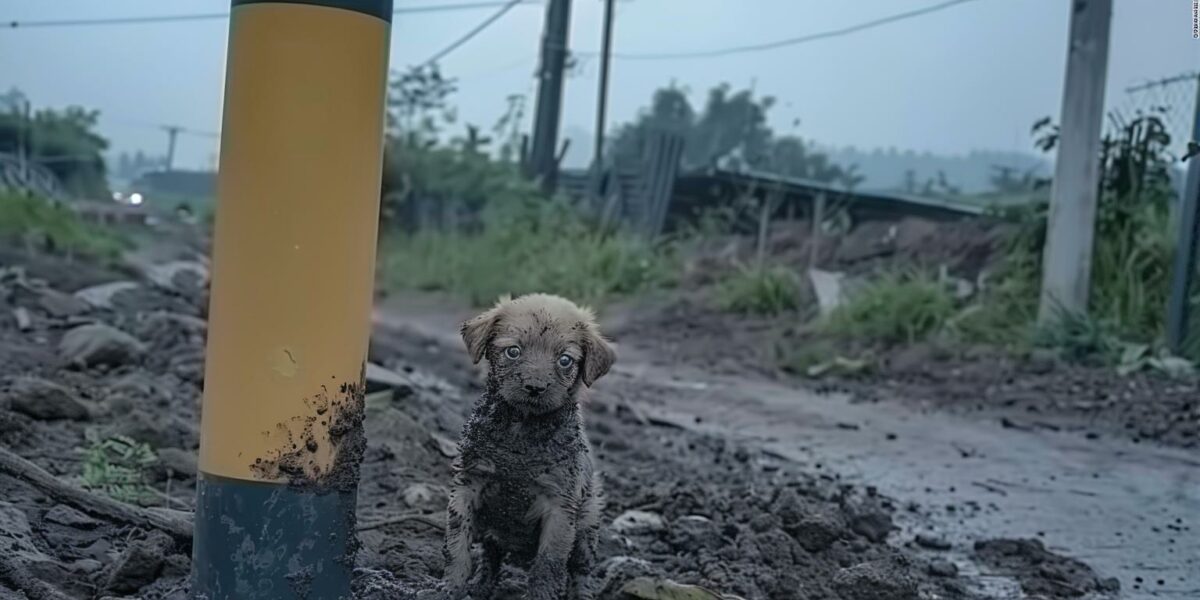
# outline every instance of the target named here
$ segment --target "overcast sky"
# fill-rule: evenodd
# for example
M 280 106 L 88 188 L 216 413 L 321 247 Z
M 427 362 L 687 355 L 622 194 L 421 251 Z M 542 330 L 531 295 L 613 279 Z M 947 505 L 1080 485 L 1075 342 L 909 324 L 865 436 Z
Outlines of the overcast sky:
M 779 98 L 773 117 L 777 129 L 788 131 L 799 118 L 798 134 L 823 144 L 961 153 L 976 149 L 1027 150 L 1031 122 L 1059 112 L 1068 30 L 1068 0 L 975 0 L 924 16 L 833 39 L 769 51 L 698 60 L 614 61 L 610 117 L 617 122 L 630 119 L 658 87 L 673 82 L 691 89 L 699 104 L 708 88 L 724 81 Z M 167 137 L 155 125 L 172 123 L 207 132 L 219 129 L 228 22 L 219 19 L 159 24 L 18 29 L 0 28 L 0 88 L 18 87 L 38 106 L 84 105 L 102 111 L 102 131 L 118 150 L 164 151 Z M 614 48 L 629 53 L 702 50 L 765 42 L 838 28 L 934 4 L 940 0 L 626 0 L 618 4 Z M 462 120 L 490 127 L 501 114 L 509 94 L 534 94 L 533 73 L 544 14 L 539 5 L 521 5 L 442 62 L 444 73 L 461 79 L 456 101 Z M 1108 105 L 1123 106 L 1127 85 L 1200 69 L 1200 40 L 1191 39 L 1191 0 L 1115 0 L 1108 82 Z M 229 0 L 0 0 L 0 21 L 136 16 L 225 12 Z M 488 16 L 495 8 L 397 16 L 392 32 L 391 63 L 394 69 L 423 61 Z M 590 130 L 594 119 L 597 61 L 585 57 L 578 73 L 567 82 L 563 129 Z M 579 52 L 599 49 L 602 0 L 574 0 L 570 45 Z M 177 166 L 206 167 L 216 154 L 216 139 L 183 135 L 178 143 Z M 458 3 L 463 0 L 395 0 L 396 7 Z

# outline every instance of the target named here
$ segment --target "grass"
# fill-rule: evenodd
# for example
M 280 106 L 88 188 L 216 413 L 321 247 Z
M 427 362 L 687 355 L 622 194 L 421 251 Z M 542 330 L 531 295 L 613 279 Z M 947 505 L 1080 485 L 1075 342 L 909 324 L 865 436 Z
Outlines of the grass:
M 820 330 L 837 336 L 853 338 L 889 345 L 918 342 L 943 329 L 958 312 L 954 297 L 946 285 L 923 273 L 915 272 L 892 272 L 883 275 L 858 292 L 847 302 L 837 307 L 820 326 Z
M 487 304 L 504 294 L 553 293 L 595 305 L 603 304 L 606 300 L 670 282 L 674 271 L 670 253 L 634 236 L 618 232 L 599 232 L 570 208 L 556 201 L 533 199 L 528 202 L 486 208 L 483 231 L 471 234 L 455 232 L 422 232 L 411 235 L 387 234 L 381 246 L 382 284 L 388 288 L 452 292 L 479 306 Z
M 43 238 L 56 250 L 70 255 L 79 254 L 107 260 L 115 259 L 126 246 L 126 242 L 114 233 L 81 220 L 75 213 L 63 206 L 42 198 L 17 194 L 0 194 L 0 237 L 18 241 Z
M 740 268 L 735 274 L 723 280 L 717 290 L 717 301 L 722 310 L 749 315 L 772 316 L 797 310 L 800 306 L 802 290 L 798 277 L 792 270 L 781 267 Z
M 103 439 L 89 436 L 90 446 L 84 451 L 83 471 L 82 475 L 84 486 L 89 489 L 98 490 L 117 500 L 137 504 L 145 503 L 153 499 L 154 494 L 147 482 L 146 471 L 157 462 L 157 455 L 149 445 L 121 436 Z

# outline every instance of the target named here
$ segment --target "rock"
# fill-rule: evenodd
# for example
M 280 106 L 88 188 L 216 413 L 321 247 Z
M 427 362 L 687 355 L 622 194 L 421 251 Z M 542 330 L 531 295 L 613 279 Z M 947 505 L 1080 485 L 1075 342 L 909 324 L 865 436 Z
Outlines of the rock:
M 823 509 L 818 509 L 801 517 L 799 521 L 789 526 L 785 525 L 788 531 L 800 544 L 804 549 L 810 552 L 819 552 L 827 549 L 836 541 L 842 538 L 846 528 L 841 518 L 831 510 Z
M 19 507 L 11 503 L 0 501 L 0 547 L 7 551 L 26 552 L 37 553 L 38 551 L 32 541 L 32 530 L 25 512 Z
M 925 534 L 918 534 L 915 538 L 915 543 L 919 546 L 927 549 L 943 551 L 952 549 L 951 543 L 943 538 Z
M 869 511 L 857 514 L 851 518 L 850 524 L 851 530 L 873 542 L 878 543 L 884 542 L 891 531 L 896 528 L 890 515 L 882 511 Z
M 669 538 L 672 545 L 678 547 L 685 548 L 691 551 L 702 548 L 714 549 L 720 547 L 722 543 L 722 536 L 716 525 L 707 517 L 691 515 L 678 518 L 671 523 L 669 530 Z
M 209 280 L 209 270 L 204 264 L 194 261 L 173 261 L 167 263 L 151 266 L 145 269 L 145 276 L 154 284 L 165 289 L 180 292 L 197 294 L 203 291 Z
M 87 303 L 71 295 L 49 288 L 41 290 L 38 304 L 51 316 L 57 318 L 65 318 L 85 314 L 91 307 Z
M 68 567 L 73 572 L 85 575 L 89 575 L 100 571 L 103 567 L 102 563 L 96 560 L 88 558 L 79 559 L 69 564 Z
M 423 483 L 414 483 L 405 488 L 402 495 L 405 504 L 412 508 L 444 508 L 447 498 L 446 492 L 443 488 Z
M 134 410 L 107 429 L 109 436 L 124 436 L 148 444 L 157 451 L 169 448 L 194 448 L 198 439 L 198 434 L 194 423 L 172 416 L 154 417 L 142 410 Z
M 815 269 L 809 269 L 808 276 L 817 299 L 820 313 L 823 316 L 829 314 L 843 302 L 843 296 L 842 282 L 845 275 L 839 272 L 832 272 Z
M 13 309 L 12 313 L 17 329 L 22 332 L 30 330 L 32 327 L 32 320 L 28 310 L 23 307 L 18 307 Z
M 134 593 L 157 579 L 166 559 L 175 544 L 168 534 L 158 531 L 153 531 L 144 539 L 135 541 L 128 546 L 111 569 L 104 586 L 104 591 L 122 594 Z
M 458 456 L 460 451 L 458 443 L 442 435 L 435 432 L 431 432 L 430 437 L 438 451 L 446 458 L 454 458 Z
M 92 529 L 100 525 L 100 521 L 93 518 L 78 510 L 63 504 L 58 504 L 45 513 L 44 520 L 46 521 L 78 529 Z
M 90 366 L 102 364 L 118 366 L 134 362 L 144 354 L 145 346 L 142 342 L 122 331 L 110 326 L 98 323 L 76 327 L 65 334 L 59 344 L 60 355 L 69 363 Z
M 138 290 L 142 285 L 131 281 L 118 281 L 84 288 L 75 292 L 75 297 L 93 307 L 103 309 L 112 309 L 114 305 L 114 298 L 119 294 Z
M 89 408 L 69 389 L 61 385 L 35 377 L 18 377 L 9 384 L 4 394 L 13 410 L 39 420 L 87 420 L 90 416 Z
M 631 510 L 623 513 L 614 519 L 612 525 L 613 529 L 619 533 L 627 535 L 634 535 L 660 532 L 666 530 L 666 525 L 662 517 L 658 514 L 645 511 Z
M 197 473 L 197 460 L 196 453 L 189 450 L 171 447 L 164 447 L 157 450 L 158 461 L 151 469 L 151 474 L 155 481 L 164 481 L 169 478 L 174 479 L 190 479 L 195 477 Z
M 886 560 L 878 560 L 859 564 L 839 570 L 833 580 L 833 585 L 843 600 L 915 600 L 919 598 L 917 582 L 905 572 Z
M 628 597 L 637 598 L 645 600 L 726 600 L 734 597 L 721 594 L 703 587 L 678 583 L 670 579 L 645 577 L 636 577 L 621 587 L 621 592 Z
M 929 564 L 928 571 L 930 575 L 941 577 L 955 577 L 958 573 L 958 568 L 954 563 L 944 560 L 936 560 Z

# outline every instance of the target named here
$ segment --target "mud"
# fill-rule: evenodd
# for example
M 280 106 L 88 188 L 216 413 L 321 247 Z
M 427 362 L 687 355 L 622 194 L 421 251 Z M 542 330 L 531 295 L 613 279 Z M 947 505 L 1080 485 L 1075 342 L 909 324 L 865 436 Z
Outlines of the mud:
M 737 316 L 718 310 L 710 289 L 699 289 L 656 299 L 634 301 L 612 310 L 610 332 L 617 341 L 636 340 L 646 351 L 645 359 L 654 362 L 680 361 L 722 374 L 754 374 L 823 391 L 849 392 L 862 402 L 904 402 L 922 410 L 931 409 L 988 420 L 1018 429 L 1066 432 L 1097 444 L 1115 438 L 1139 443 L 1150 442 L 1183 448 L 1200 448 L 1200 381 L 1196 378 L 1174 379 L 1151 373 L 1118 374 L 1115 368 L 1070 363 L 1041 352 L 1017 357 L 998 349 L 933 342 L 893 347 L 869 346 L 825 338 L 796 323 L 795 316 L 768 318 Z M 786 370 L 780 359 L 780 347 L 818 349 L 824 358 L 868 356 L 869 369 L 853 374 L 835 374 L 812 380 Z
M 599 381 L 584 416 L 607 497 L 593 582 L 599 598 L 627 598 L 626 584 L 641 576 L 748 598 L 827 598 L 844 600 L 1006 597 L 988 593 L 969 573 L 991 568 L 1032 586 L 1048 564 L 1073 587 L 1089 572 L 1079 564 L 1041 548 L 1035 561 L 985 549 L 946 567 L 946 557 L 907 547 L 896 526 L 909 507 L 869 486 L 845 483 L 838 474 L 785 456 L 767 444 L 726 431 L 704 431 L 691 419 L 677 420 L 647 414 L 642 402 L 663 392 L 619 378 Z M 195 497 L 194 459 L 203 369 L 203 294 L 162 289 L 138 279 L 151 291 L 140 300 L 69 317 L 55 316 L 34 300 L 0 292 L 0 378 L 36 377 L 52 383 L 89 410 L 78 420 L 0 406 L 0 443 L 63 478 L 78 480 L 89 429 L 103 435 L 122 433 L 153 444 L 164 458 L 149 478 L 151 504 L 189 510 Z M 324 415 L 312 404 L 313 416 L 332 419 L 333 442 L 347 461 L 325 474 L 324 483 L 342 490 L 357 477 L 360 536 L 355 588 L 359 598 L 436 598 L 443 570 L 441 528 L 429 525 L 443 518 L 456 439 L 481 385 L 462 348 L 411 330 L 379 327 L 373 335 L 369 359 L 399 373 L 409 382 L 366 397 L 362 381 L 339 386 Z M 72 598 L 126 597 L 151 600 L 187 598 L 188 551 L 160 535 L 94 519 L 78 518 L 23 483 L 0 474 L 0 546 L 15 550 L 7 561 Z M 149 346 L 145 355 L 68 370 L 55 349 L 64 332 L 80 319 L 124 330 Z M 524 573 L 509 567 L 495 593 L 499 599 L 524 595 Z M 23 598 L 31 583 L 0 568 L 0 598 Z M 20 306 L 33 314 L 33 326 L 22 332 L 7 315 Z M 1072 597 L 1073 589 L 1033 586 L 1043 598 Z M 312 453 L 301 426 L 295 450 Z M 100 271 L 93 281 L 108 282 L 109 271 Z M 621 518 L 634 510 L 653 517 Z M 1109 594 L 1100 583 L 1087 593 Z M 316 436 L 317 451 L 331 450 Z

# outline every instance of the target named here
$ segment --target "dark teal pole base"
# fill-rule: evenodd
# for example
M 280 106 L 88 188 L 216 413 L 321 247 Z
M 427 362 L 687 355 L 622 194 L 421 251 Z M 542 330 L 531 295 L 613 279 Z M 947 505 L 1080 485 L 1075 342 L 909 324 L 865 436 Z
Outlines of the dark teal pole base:
M 198 483 L 193 549 L 192 598 L 209 600 L 350 600 L 352 571 L 357 542 L 355 531 L 355 492 L 308 491 L 291 486 L 229 479 L 201 473 Z

